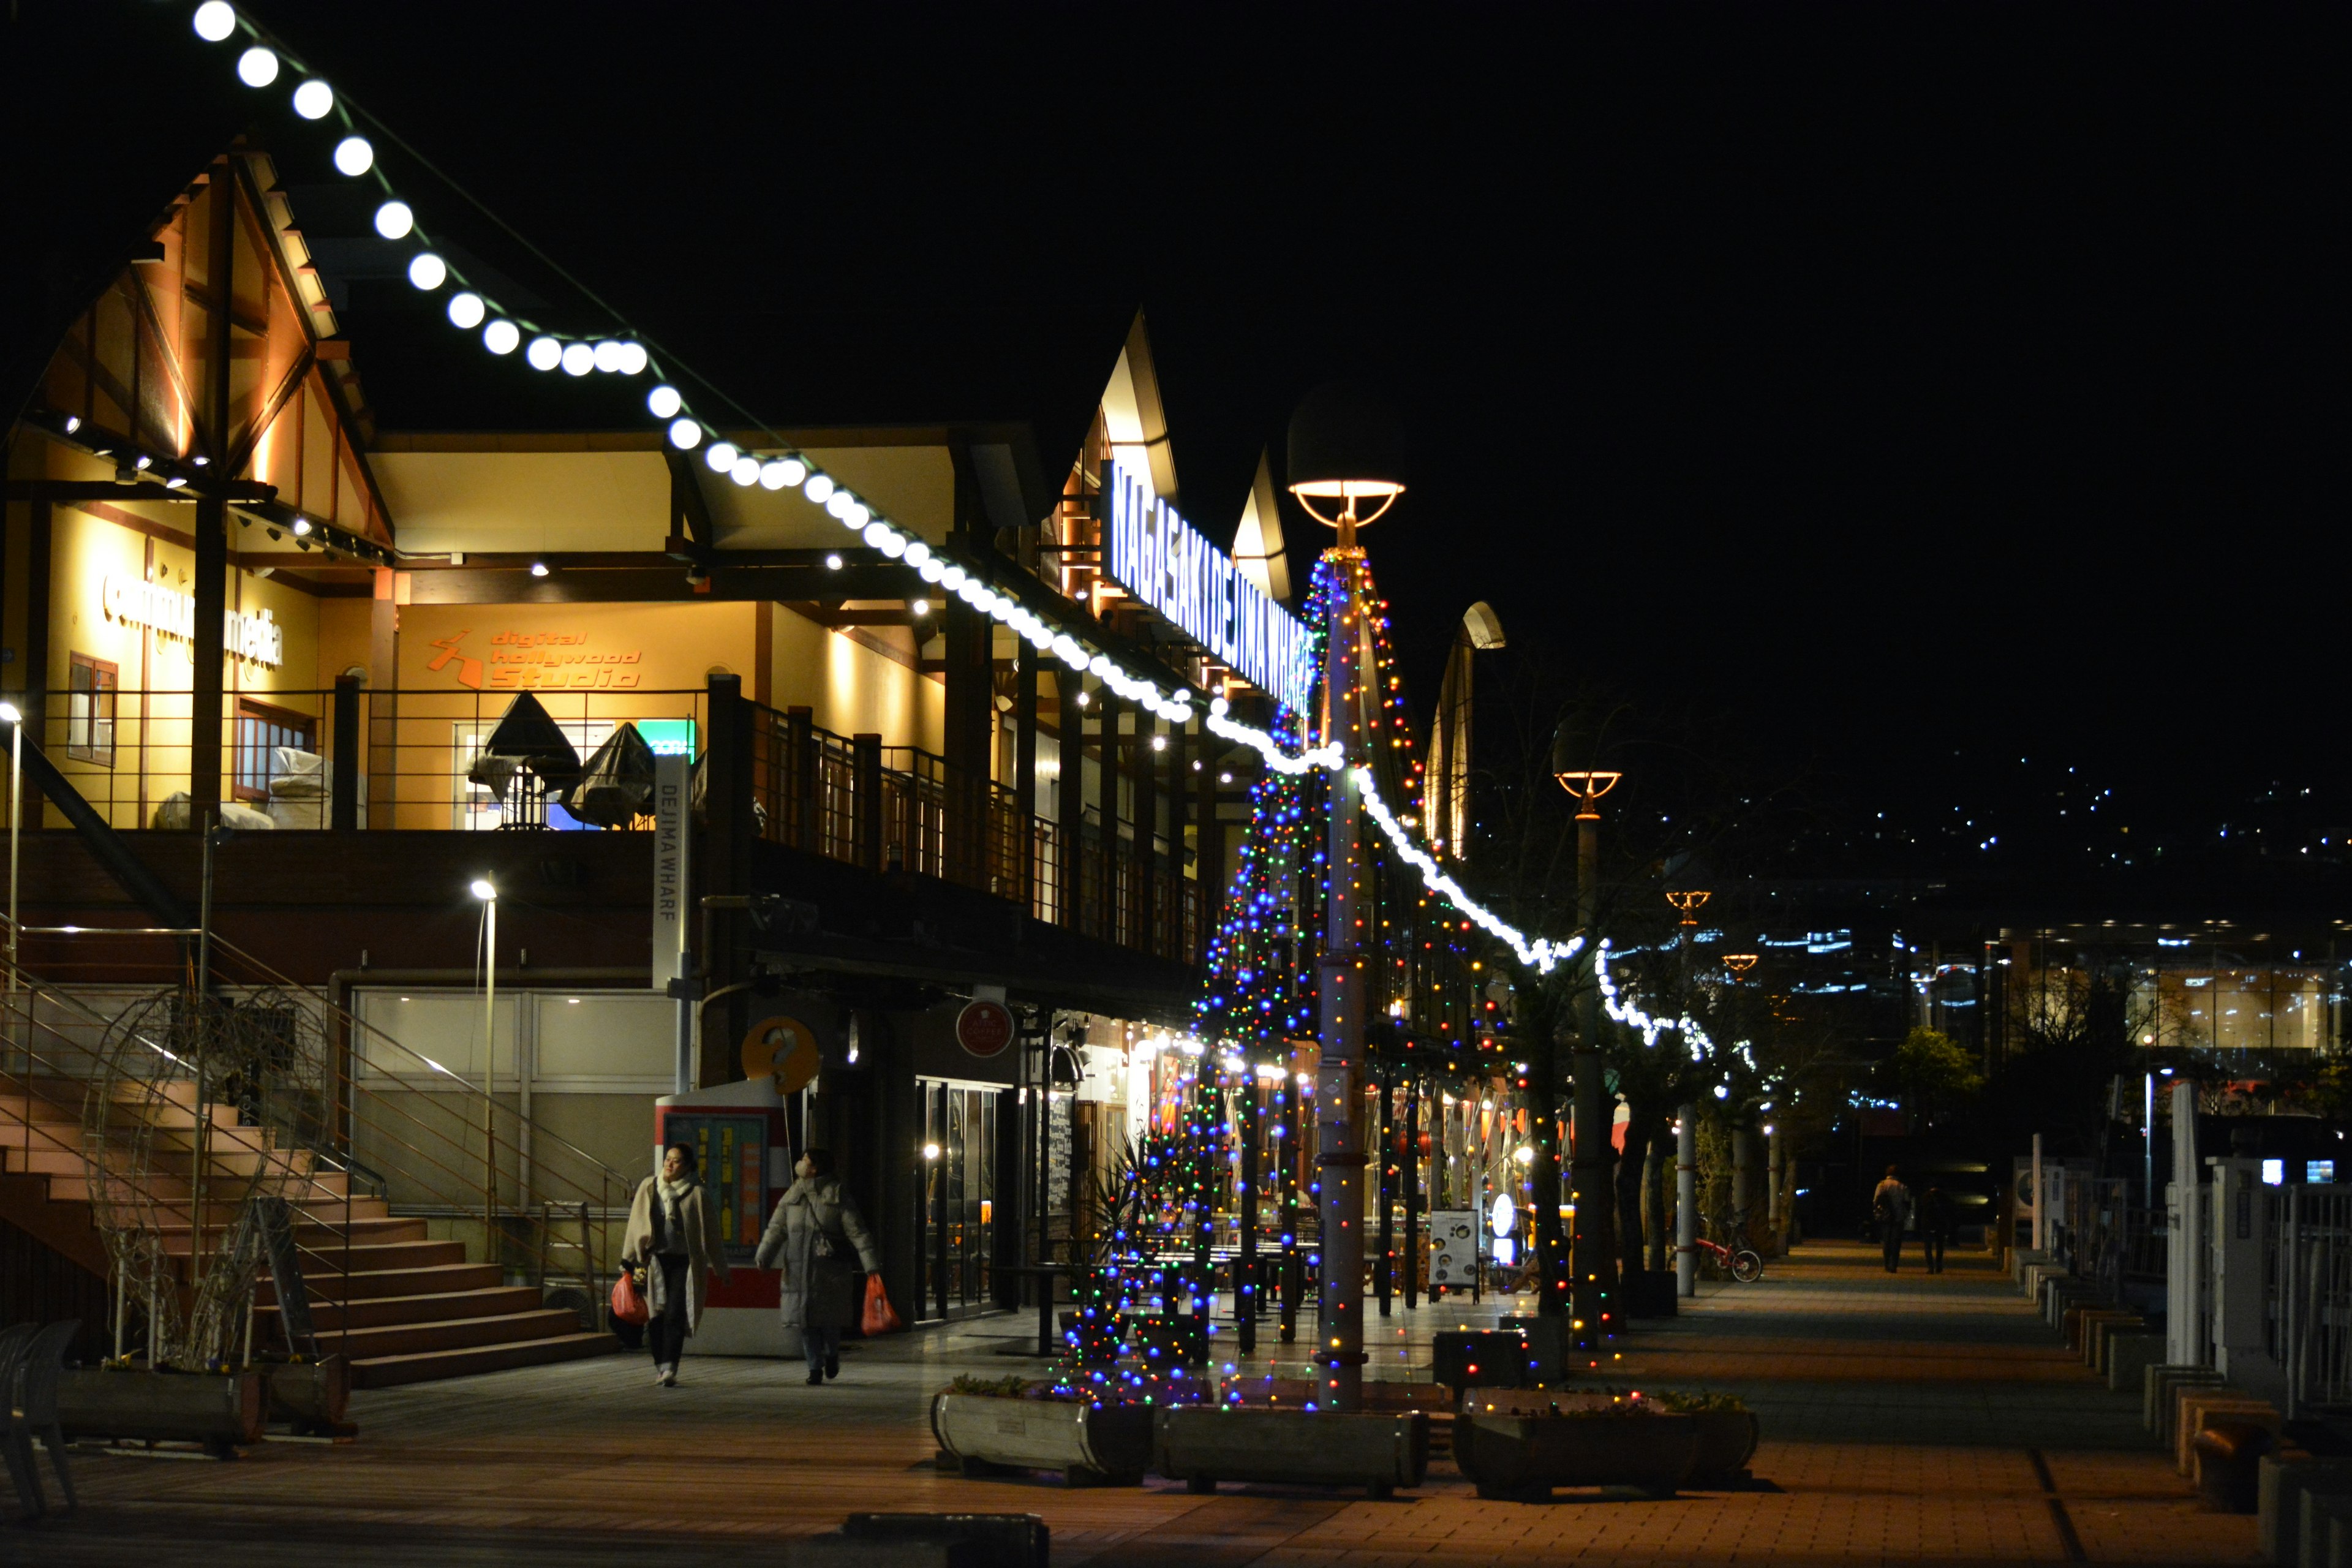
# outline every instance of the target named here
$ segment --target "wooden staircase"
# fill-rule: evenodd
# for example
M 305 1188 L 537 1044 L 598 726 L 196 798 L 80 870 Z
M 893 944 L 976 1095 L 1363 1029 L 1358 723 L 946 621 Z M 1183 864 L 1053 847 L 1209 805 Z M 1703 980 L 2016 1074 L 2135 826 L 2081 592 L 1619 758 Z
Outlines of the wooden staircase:
M 267 1130 L 237 1126 L 234 1106 L 213 1106 L 205 1166 L 206 1183 L 241 1195 L 257 1172 L 295 1208 L 297 1242 L 320 1351 L 350 1357 L 354 1388 L 382 1387 L 602 1354 L 617 1347 L 610 1334 L 583 1331 L 574 1311 L 546 1308 L 536 1286 L 506 1284 L 497 1264 L 469 1262 L 463 1241 L 431 1239 L 426 1219 L 394 1217 L 383 1199 L 352 1194 L 345 1172 L 318 1169 L 310 1151 L 278 1147 Z M 109 1268 L 93 1210 L 98 1192 L 84 1155 L 83 1085 L 60 1079 L 25 1082 L 0 1074 L 0 1215 L 101 1277 Z M 158 1102 L 125 1100 L 115 1114 L 152 1124 L 152 1174 L 117 1181 L 116 1197 L 154 1205 L 166 1253 L 185 1257 L 194 1244 L 197 1118 L 193 1082 L 179 1082 Z M 274 1287 L 266 1275 L 257 1289 L 256 1347 L 285 1344 Z M 205 1248 L 222 1246 L 236 1205 L 205 1201 L 202 1218 Z

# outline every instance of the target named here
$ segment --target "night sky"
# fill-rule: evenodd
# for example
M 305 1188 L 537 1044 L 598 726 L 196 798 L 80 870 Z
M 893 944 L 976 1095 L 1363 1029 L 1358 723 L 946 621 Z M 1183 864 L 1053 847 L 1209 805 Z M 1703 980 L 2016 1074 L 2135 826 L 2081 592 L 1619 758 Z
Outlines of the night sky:
M 2271 812 L 2276 853 L 2297 853 L 2339 819 L 2347 253 L 2341 26 L 2317 9 L 2049 5 L 1387 7 L 307 5 L 265 0 L 250 7 L 318 68 L 629 317 L 761 416 L 780 422 L 983 416 L 1098 387 L 1128 311 L 1151 321 L 1186 512 L 1213 532 L 1230 527 L 1256 462 L 1304 391 L 1334 374 L 1373 378 L 1398 404 L 1415 441 L 1412 491 L 1367 538 L 1424 705 L 1455 616 L 1476 597 L 1636 702 L 1716 716 L 1729 749 L 1807 777 L 1852 828 L 1885 810 L 1948 860 L 2048 830 L 2070 865 L 2104 851 L 2068 839 L 2095 802 L 2192 837 Z M 548 323 L 593 330 L 605 321 L 456 200 L 424 219 L 543 291 Z M 154 58 L 228 79 L 228 58 L 185 39 L 185 7 L 102 0 L 124 35 L 162 35 Z M 288 184 L 321 178 L 273 108 Z M 217 84 L 188 90 L 190 123 L 220 111 Z

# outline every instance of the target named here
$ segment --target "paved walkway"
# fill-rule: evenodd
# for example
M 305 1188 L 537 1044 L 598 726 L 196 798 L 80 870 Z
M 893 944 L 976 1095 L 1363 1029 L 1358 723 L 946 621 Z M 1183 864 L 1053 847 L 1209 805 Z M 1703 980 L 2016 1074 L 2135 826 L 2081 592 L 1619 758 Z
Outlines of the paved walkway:
M 808 1389 L 796 1364 L 689 1361 L 683 1389 L 657 1391 L 641 1357 L 620 1357 L 357 1396 L 362 1439 L 339 1447 L 272 1444 L 234 1465 L 96 1457 L 79 1460 L 85 1510 L 35 1527 L 0 1526 L 0 1561 L 66 1565 L 236 1561 L 312 1550 L 362 1568 L 659 1563 L 682 1568 L 773 1560 L 776 1538 L 830 1528 L 852 1510 L 1035 1511 L 1051 1524 L 1056 1565 L 1329 1568 L 1723 1562 L 1787 1564 L 2063 1563 L 2206 1563 L 2254 1562 L 2252 1521 L 2205 1514 L 2137 1425 L 2137 1403 L 2095 1384 L 1986 1261 L 1957 1258 L 1945 1276 L 1885 1275 L 1873 1253 L 1833 1245 L 1803 1249 L 1754 1287 L 1714 1286 L 1689 1311 L 1630 1336 L 1619 1382 L 1739 1392 L 1759 1414 L 1765 1434 L 1749 1489 L 1631 1503 L 1568 1493 L 1548 1505 L 1482 1501 L 1444 1464 L 1417 1495 L 1386 1503 L 1273 1488 L 1195 1498 L 1170 1485 L 1071 1492 L 1047 1480 L 964 1480 L 931 1469 L 927 1397 L 954 1373 L 1021 1371 L 1017 1319 L 851 1348 L 840 1384 Z M 1386 1367 L 1425 1363 L 1428 1334 L 1495 1314 L 1451 1303 L 1374 1323 Z

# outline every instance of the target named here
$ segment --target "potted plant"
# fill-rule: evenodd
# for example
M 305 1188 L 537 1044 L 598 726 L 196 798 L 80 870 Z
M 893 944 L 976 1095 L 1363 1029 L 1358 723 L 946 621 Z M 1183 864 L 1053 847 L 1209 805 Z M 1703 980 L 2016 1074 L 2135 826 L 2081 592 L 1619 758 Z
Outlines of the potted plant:
M 1468 1400 L 1455 1420 L 1454 1445 L 1456 1462 L 1482 1499 L 1532 1500 L 1560 1487 L 1633 1487 L 1654 1496 L 1670 1495 L 1690 1476 L 1697 1458 L 1698 1421 L 1692 1415 L 1669 1412 L 1653 1399 L 1606 1391 L 1538 1395 L 1482 1391 Z
M 1691 1415 L 1698 1424 L 1697 1453 L 1689 1479 L 1694 1485 L 1722 1484 L 1743 1479 L 1760 1436 L 1759 1421 L 1738 1395 L 1703 1392 L 1696 1393 L 1669 1392 L 1654 1393 L 1648 1397 L 1671 1413 Z

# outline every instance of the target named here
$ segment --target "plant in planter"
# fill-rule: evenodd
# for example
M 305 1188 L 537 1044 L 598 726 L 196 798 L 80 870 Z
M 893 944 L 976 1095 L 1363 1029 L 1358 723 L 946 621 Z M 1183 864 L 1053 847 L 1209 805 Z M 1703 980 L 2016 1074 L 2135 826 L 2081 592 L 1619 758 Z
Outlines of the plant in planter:
M 1698 1448 L 1689 1480 L 1702 1484 L 1720 1484 L 1743 1479 L 1761 1432 L 1757 1418 L 1739 1397 L 1729 1394 L 1670 1392 L 1651 1393 L 1648 1398 L 1668 1412 L 1693 1416 L 1699 1425 Z
M 1546 1497 L 1558 1487 L 1633 1487 L 1654 1495 L 1670 1495 L 1690 1476 L 1697 1457 L 1698 1420 L 1693 1415 L 1670 1412 L 1652 1399 L 1606 1390 L 1544 1396 L 1527 1391 L 1482 1393 L 1468 1401 L 1455 1421 L 1454 1446 L 1456 1463 L 1484 1499 L 1524 1500 Z

